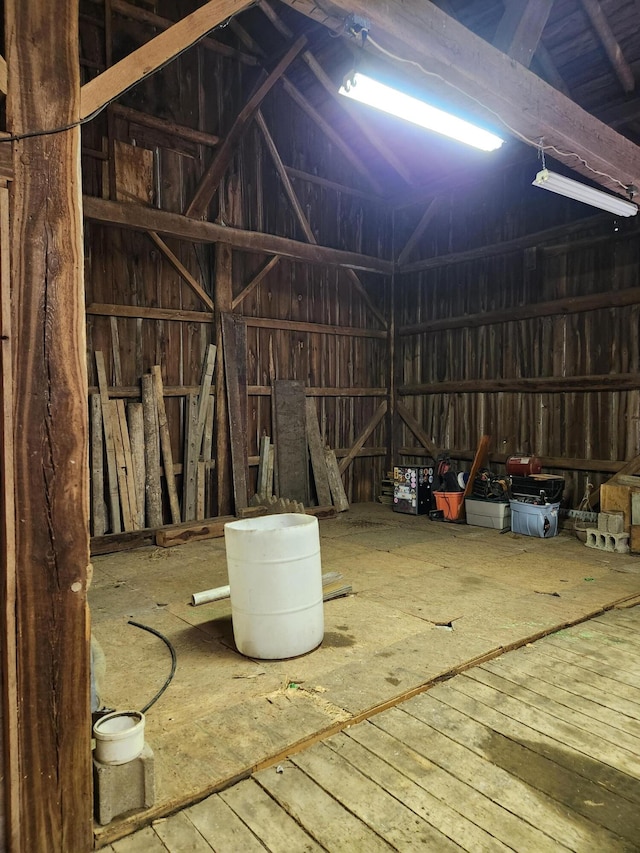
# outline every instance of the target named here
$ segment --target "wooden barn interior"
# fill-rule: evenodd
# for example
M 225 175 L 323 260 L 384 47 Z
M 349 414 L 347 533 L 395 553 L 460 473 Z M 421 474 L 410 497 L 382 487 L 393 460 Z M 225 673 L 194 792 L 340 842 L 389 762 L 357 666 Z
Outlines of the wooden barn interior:
M 640 588 L 640 230 L 636 205 L 640 183 L 640 2 L 636 0 L 74 0 L 4 0 L 0 155 L 2 648 L 2 803 L 0 849 L 33 853 L 242 850 L 632 850 L 640 836 L 640 667 L 637 662 Z M 318 519 L 325 588 L 323 643 L 305 656 L 274 660 L 238 653 L 228 598 L 192 607 L 192 593 L 228 584 L 224 524 L 284 511 Z M 452 470 L 470 495 L 479 470 L 505 485 L 511 457 L 534 458 L 560 488 L 557 537 L 464 524 L 464 505 L 450 517 L 393 512 L 393 468 Z M 147 712 L 145 738 L 153 757 L 135 758 L 143 799 L 120 809 L 119 768 L 100 774 L 91 756 L 92 693 L 110 710 L 140 709 L 163 686 L 171 665 L 176 672 Z M 478 149 L 342 96 L 339 89 L 359 72 L 497 134 L 504 142 L 493 151 Z M 543 170 L 573 180 L 572 198 L 532 184 Z

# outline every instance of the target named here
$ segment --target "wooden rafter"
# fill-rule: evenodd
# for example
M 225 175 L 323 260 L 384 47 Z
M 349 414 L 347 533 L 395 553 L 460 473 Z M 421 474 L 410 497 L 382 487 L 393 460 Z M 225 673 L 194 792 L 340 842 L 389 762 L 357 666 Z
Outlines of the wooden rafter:
M 263 117 L 262 112 L 258 110 L 255 117 L 256 122 L 262 134 L 279 176 L 286 194 L 293 209 L 299 224 L 308 242 L 317 245 L 317 241 L 309 222 L 303 211 L 299 200 L 292 185 L 274 141 Z
M 251 4 L 246 0 L 208 0 L 210 1 L 146 43 L 81 87 L 80 117 L 84 119 L 92 115 L 132 86 L 156 71 L 198 41 L 227 18 L 239 12 Z
M 529 67 L 534 54 L 539 44 L 543 29 L 548 19 L 554 0 L 512 0 L 506 3 L 504 13 L 498 25 L 493 41 L 494 46 L 508 55 L 524 66 Z
M 176 22 L 149 11 L 124 0 L 110 0 L 112 13 L 118 14 L 131 20 L 138 21 L 160 30 L 166 30 L 173 26 Z M 251 56 L 210 37 L 205 37 L 199 42 L 204 48 L 221 55 L 233 58 L 244 64 L 251 65 L 256 65 L 256 58 Z
M 275 254 L 304 262 L 364 270 L 390 276 L 394 268 L 392 261 L 341 250 L 308 244 L 282 237 L 224 226 L 129 202 L 116 202 L 84 195 L 84 214 L 87 219 L 141 231 L 153 231 L 169 236 L 198 242 L 224 244 L 246 251 L 267 254 Z
M 598 0 L 581 0 L 582 5 L 604 48 L 618 78 L 625 92 L 632 92 L 636 86 L 632 70 L 625 59 L 622 51 L 610 27 L 606 17 Z
M 561 75 L 549 52 L 543 42 L 539 42 L 535 56 L 535 60 L 546 80 L 555 88 L 567 97 L 571 97 L 570 91 L 564 79 Z
M 321 16 L 313 0 L 285 0 L 288 4 L 315 20 L 325 20 L 330 13 L 337 28 L 349 13 L 362 14 L 370 23 L 369 44 L 373 40 L 396 57 L 417 62 L 472 99 L 490 123 L 498 129 L 503 125 L 535 148 L 542 137 L 546 146 L 555 146 L 554 157 L 615 193 L 622 194 L 628 184 L 640 184 L 640 148 L 605 125 L 532 73 L 446 15 L 432 3 L 413 0 L 325 0 Z M 401 70 L 405 65 L 394 60 Z
M 415 247 L 442 206 L 444 201 L 444 197 L 438 196 L 431 201 L 413 232 L 410 236 L 400 254 L 397 262 L 400 267 L 407 262 Z
M 300 226 L 304 232 L 307 239 L 312 245 L 317 245 L 317 241 L 287 173 L 276 146 L 260 111 L 257 112 L 256 120 L 262 132 L 269 151 Z M 385 317 L 373 304 L 360 279 L 353 269 L 345 270 L 345 274 L 370 310 L 382 324 L 386 330 L 387 322 Z
M 187 207 L 185 213 L 188 217 L 199 218 L 204 215 L 232 158 L 238 142 L 255 113 L 266 96 L 303 48 L 307 40 L 304 34 L 293 43 L 265 80 L 259 85 L 237 117 L 215 157 L 201 178 L 191 201 Z
M 149 231 L 148 235 L 154 244 L 173 268 L 191 289 L 212 312 L 214 308 L 214 302 L 209 295 L 164 241 L 155 231 Z
M 361 157 L 352 150 L 339 133 L 335 131 L 331 124 L 313 107 L 304 96 L 284 74 L 281 78 L 280 82 L 285 91 L 294 102 L 316 125 L 334 147 L 341 151 L 347 160 L 356 171 L 365 178 L 374 191 L 382 197 L 383 191 L 381 186 L 364 164 Z M 261 47 L 237 21 L 233 19 L 229 26 L 247 48 L 263 59 L 267 57 L 265 51 Z
M 368 141 L 380 155 L 396 172 L 406 183 L 410 184 L 414 181 L 410 172 L 383 139 L 369 125 L 366 119 L 362 117 L 350 101 L 340 96 L 337 87 L 310 50 L 304 50 L 302 57 L 315 77 L 327 92 L 350 117 L 360 130 Z M 292 32 L 275 12 L 266 0 L 259 0 L 259 6 L 284 37 L 292 38 Z

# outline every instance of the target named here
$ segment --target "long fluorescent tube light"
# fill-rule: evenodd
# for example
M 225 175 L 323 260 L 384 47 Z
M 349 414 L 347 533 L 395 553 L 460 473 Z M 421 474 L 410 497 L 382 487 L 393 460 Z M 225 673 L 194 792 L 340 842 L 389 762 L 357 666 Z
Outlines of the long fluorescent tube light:
M 428 129 L 485 151 L 497 150 L 503 143 L 503 139 L 466 121 L 379 82 L 357 71 L 346 77 L 339 91 L 340 94 Z
M 637 205 L 597 189 L 591 187 L 556 173 L 543 169 L 537 173 L 532 185 L 548 190 L 609 212 L 618 215 L 627 217 L 636 215 L 638 211 Z

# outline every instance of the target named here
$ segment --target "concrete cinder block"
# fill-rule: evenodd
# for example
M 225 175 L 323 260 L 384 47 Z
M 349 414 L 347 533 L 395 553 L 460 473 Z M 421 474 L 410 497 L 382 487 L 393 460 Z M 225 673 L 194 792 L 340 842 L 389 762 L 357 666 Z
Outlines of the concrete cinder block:
M 607 513 L 608 519 L 608 532 L 612 534 L 620 534 L 625 532 L 624 525 L 625 524 L 624 517 L 624 513 L 621 511 L 611 511 Z
M 105 825 L 118 816 L 126 812 L 150 808 L 155 802 L 154 756 L 150 747 L 145 743 L 142 753 L 133 760 L 121 765 L 107 765 L 93 759 L 95 814 L 99 824 Z
M 603 533 L 608 532 L 608 514 L 604 512 L 600 512 L 598 515 L 597 526 L 597 530 Z
M 587 528 L 587 538 L 585 543 L 587 547 L 603 550 L 610 552 L 625 553 L 629 553 L 629 533 L 613 533 L 603 532 L 598 529 L 592 528 Z

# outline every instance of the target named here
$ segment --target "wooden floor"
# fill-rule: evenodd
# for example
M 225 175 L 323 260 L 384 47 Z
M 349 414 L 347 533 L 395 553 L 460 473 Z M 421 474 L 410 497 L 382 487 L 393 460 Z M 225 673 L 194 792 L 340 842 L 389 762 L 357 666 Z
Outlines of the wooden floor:
M 586 851 L 590 853 L 640 849 L 640 606 L 615 610 L 476 667 L 313 746 L 192 807 L 111 845 L 113 853 L 206 853 L 249 853 L 253 851 L 327 851 L 363 853 L 394 850 L 477 851 Z
M 103 647 L 107 670 L 100 683 L 104 703 L 120 710 L 142 707 L 164 682 L 171 664 L 166 647 L 156 637 L 128 624 L 130 618 L 160 631 L 172 641 L 177 653 L 178 667 L 170 687 L 146 715 L 146 738 L 155 755 L 156 803 L 148 810 L 130 813 L 95 829 L 97 847 L 111 844 L 143 826 L 224 789 L 320 740 L 319 755 L 333 755 L 342 743 L 353 745 L 354 724 L 372 718 L 363 730 L 378 730 L 379 712 L 431 687 L 433 683 L 623 602 L 629 602 L 640 593 L 640 562 L 637 557 L 592 550 L 566 535 L 547 540 L 399 515 L 379 505 L 357 505 L 337 519 L 320 523 L 323 571 L 342 571 L 355 593 L 325 605 L 325 635 L 323 645 L 309 655 L 286 661 L 256 661 L 244 657 L 234 648 L 229 601 L 193 608 L 187 603 L 192 592 L 228 582 L 223 539 L 166 549 L 147 549 L 95 559 L 90 601 L 94 634 Z M 268 769 L 265 778 L 239 787 L 241 793 L 276 772 Z M 294 772 L 285 764 L 285 773 L 276 775 L 280 783 Z M 218 809 L 230 809 L 223 798 Z

